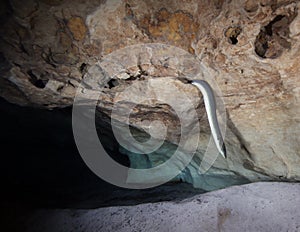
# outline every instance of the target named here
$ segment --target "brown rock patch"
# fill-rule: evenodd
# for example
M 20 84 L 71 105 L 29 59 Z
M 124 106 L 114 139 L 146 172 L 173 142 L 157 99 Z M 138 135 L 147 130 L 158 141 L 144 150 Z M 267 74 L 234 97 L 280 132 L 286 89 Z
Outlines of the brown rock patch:
M 153 18 L 148 15 L 141 19 L 138 23 L 141 28 L 153 39 L 156 40 L 156 39 L 163 40 L 170 42 L 175 45 L 180 46 L 187 49 L 189 52 L 194 53 L 193 49 L 190 45 L 192 41 L 196 38 L 197 32 L 199 26 L 197 22 L 194 21 L 193 16 L 187 13 L 180 11 L 173 13 L 170 12 L 166 9 L 162 9 L 155 13 Z
M 80 17 L 74 17 L 69 20 L 67 25 L 71 32 L 75 40 L 80 41 L 84 39 L 86 34 L 87 30 L 86 26 L 82 18 Z

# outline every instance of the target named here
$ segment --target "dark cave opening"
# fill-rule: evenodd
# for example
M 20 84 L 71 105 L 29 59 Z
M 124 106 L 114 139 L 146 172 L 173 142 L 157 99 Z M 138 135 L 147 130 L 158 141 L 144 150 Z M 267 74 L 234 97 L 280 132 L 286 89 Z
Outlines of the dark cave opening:
M 136 190 L 125 189 L 111 185 L 98 177 L 87 167 L 77 150 L 73 137 L 71 117 L 72 107 L 68 108 L 49 110 L 16 106 L 0 98 L 1 127 L 0 138 L 2 146 L 2 156 L 1 175 L 3 186 L 1 202 L 2 214 L 7 214 L 7 209 L 15 212 L 24 209 L 47 208 L 95 208 L 118 205 L 133 205 L 141 203 L 163 201 L 174 201 L 198 194 L 204 190 L 194 189 L 191 185 L 184 183 L 169 183 L 152 189 Z M 119 153 L 117 147 L 107 146 L 107 150 L 111 157 L 120 163 L 129 165 L 127 157 L 123 154 Z M 105 145 L 110 135 L 106 135 L 102 145 Z M 106 134 L 100 133 L 100 138 Z M 106 127 L 105 122 L 101 130 Z

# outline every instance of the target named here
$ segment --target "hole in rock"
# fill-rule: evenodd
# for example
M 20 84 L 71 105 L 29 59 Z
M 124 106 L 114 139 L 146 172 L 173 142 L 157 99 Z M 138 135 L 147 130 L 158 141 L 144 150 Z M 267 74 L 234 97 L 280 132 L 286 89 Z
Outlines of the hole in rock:
M 45 78 L 41 78 L 37 77 L 37 75 L 31 70 L 30 69 L 27 73 L 29 76 L 29 80 L 32 84 L 38 88 L 42 89 L 45 88 L 46 84 L 48 83 L 49 79 Z
M 115 79 L 111 79 L 107 84 L 106 88 L 109 87 L 107 88 L 111 89 L 119 85 L 118 80 Z
M 59 92 L 61 92 L 63 90 L 64 86 L 65 85 L 62 85 L 58 87 L 57 90 Z
M 234 27 L 230 27 L 225 31 L 225 35 L 228 39 L 228 42 L 231 44 L 236 45 L 238 43 L 238 39 L 237 39 L 240 34 L 242 30 L 240 27 L 236 26 Z
M 289 25 L 295 17 L 296 13 L 291 16 L 281 15 L 277 15 L 273 20 L 266 25 L 262 27 L 259 33 L 256 38 L 255 43 L 255 51 L 257 55 L 263 58 L 276 58 L 280 56 L 284 50 L 291 48 L 291 45 L 289 35 L 290 31 L 289 30 Z
M 86 63 L 82 63 L 79 69 L 81 73 L 84 73 L 85 72 L 87 68 L 87 64 Z

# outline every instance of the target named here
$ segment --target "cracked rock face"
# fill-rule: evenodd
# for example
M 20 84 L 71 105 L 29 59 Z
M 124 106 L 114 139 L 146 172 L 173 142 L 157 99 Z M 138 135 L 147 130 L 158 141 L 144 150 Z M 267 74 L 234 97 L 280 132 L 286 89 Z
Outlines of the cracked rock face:
M 0 95 L 9 101 L 21 105 L 48 108 L 71 106 L 77 90 L 83 80 L 84 87 L 99 90 L 100 98 L 97 109 L 99 120 L 108 120 L 118 95 L 131 86 L 135 87 L 124 103 L 123 108 L 135 106 L 129 120 L 116 113 L 112 119 L 131 125 L 133 135 L 142 139 L 147 138 L 147 129 L 142 121 L 162 120 L 168 127 L 165 146 L 152 155 L 137 159 L 130 152 L 122 151 L 130 157 L 132 167 L 149 159 L 151 167 L 167 159 L 172 147 L 177 145 L 181 135 L 179 117 L 168 104 L 155 100 L 155 89 L 169 97 L 175 103 L 184 95 L 190 98 L 198 116 L 189 119 L 191 129 L 198 120 L 202 135 L 198 138 L 191 136 L 191 141 L 200 143 L 195 158 L 182 175 L 178 178 L 205 189 L 212 189 L 226 186 L 228 182 L 219 181 L 218 177 L 238 181 L 229 184 L 269 179 L 300 180 L 300 67 L 299 63 L 300 51 L 300 2 L 287 0 L 234 1 L 170 0 L 161 2 L 157 1 L 119 0 L 105 1 L 99 0 L 85 1 L 21 1 L 2 2 L 0 19 L 2 23 L 0 45 Z M 202 97 L 194 87 L 185 83 L 180 78 L 190 79 L 205 78 L 217 88 L 217 99 L 224 101 L 226 112 L 218 112 L 225 114 L 227 127 L 225 141 L 228 152 L 228 160 L 218 159 L 205 177 L 199 175 L 197 171 L 210 137 L 210 133 Z M 147 43 L 158 43 L 176 47 L 182 52 L 175 49 L 154 49 L 150 47 L 138 51 L 134 46 Z M 191 106 L 180 104 L 182 114 L 188 117 Z M 145 97 L 149 101 L 139 102 L 141 96 Z M 160 132 L 156 130 L 158 137 Z

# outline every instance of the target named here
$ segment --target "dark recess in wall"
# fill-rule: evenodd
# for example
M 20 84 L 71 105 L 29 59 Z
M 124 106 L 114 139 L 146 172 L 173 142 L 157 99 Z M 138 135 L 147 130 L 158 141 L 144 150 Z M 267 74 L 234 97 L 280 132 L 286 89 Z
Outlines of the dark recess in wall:
M 110 185 L 96 176 L 85 164 L 78 152 L 73 138 L 71 122 L 71 108 L 48 110 L 23 107 L 11 104 L 0 98 L 0 119 L 1 163 L 0 172 L 2 185 L 0 206 L 2 218 L 11 225 L 16 224 L 9 222 L 16 220 L 18 213 L 37 208 L 94 208 L 117 205 L 132 205 L 145 202 L 155 202 L 165 200 L 179 200 L 203 192 L 192 188 L 192 186 L 184 183 L 176 184 L 172 183 L 152 189 L 140 190 L 129 190 Z M 113 149 L 111 145 L 106 149 L 112 158 L 125 165 L 129 165 L 127 157 Z M 107 129 L 106 125 L 101 129 Z

